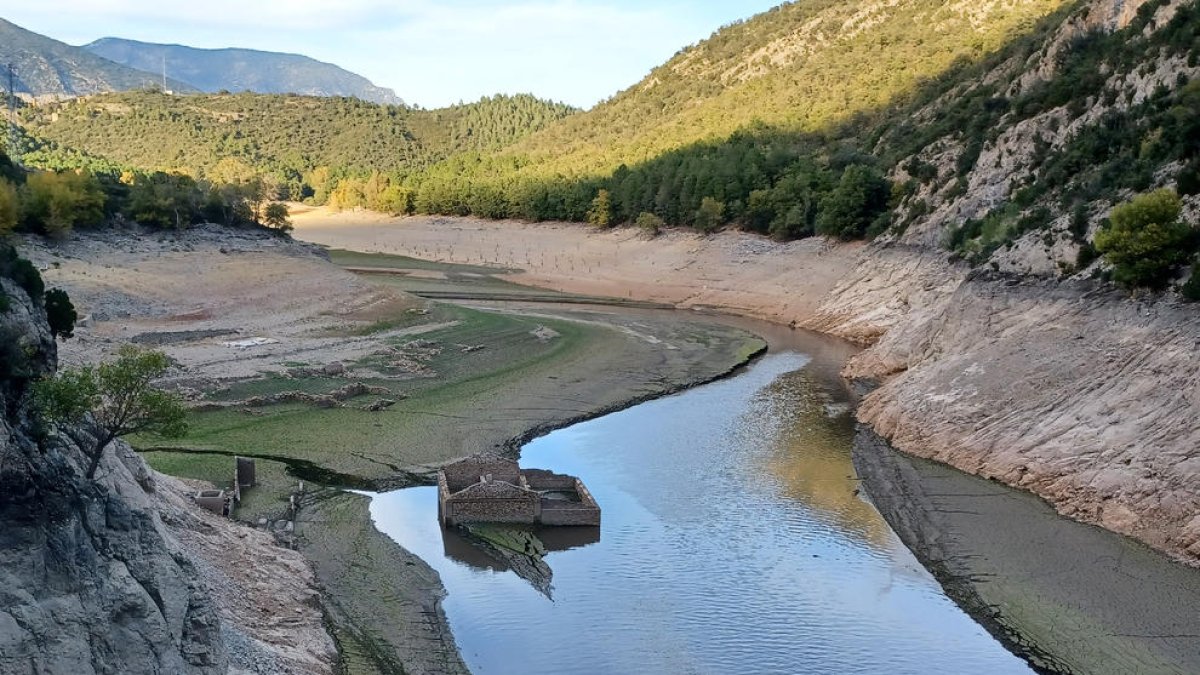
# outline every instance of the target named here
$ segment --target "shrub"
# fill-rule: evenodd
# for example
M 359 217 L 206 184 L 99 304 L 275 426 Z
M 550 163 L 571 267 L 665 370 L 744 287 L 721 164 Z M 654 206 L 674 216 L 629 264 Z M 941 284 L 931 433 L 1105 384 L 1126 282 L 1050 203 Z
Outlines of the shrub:
M 21 201 L 23 221 L 36 232 L 58 237 L 67 236 L 76 225 L 92 225 L 100 223 L 104 216 L 105 196 L 98 181 L 88 172 L 40 172 L 32 174 L 27 178 L 24 197 Z
M 1192 264 L 1190 276 L 1187 282 L 1182 285 L 1180 290 L 1185 299 L 1192 302 L 1200 302 L 1200 259 Z
M 40 274 L 32 263 L 20 257 L 12 246 L 0 245 L 0 275 L 11 279 L 27 293 L 32 300 L 36 303 L 41 301 L 45 288 Z
M 665 225 L 663 219 L 653 213 L 643 212 L 635 219 L 635 225 L 652 236 L 657 236 Z
M 152 383 L 169 370 L 170 361 L 162 352 L 144 351 L 126 344 L 119 352 L 117 359 L 94 367 L 62 370 L 56 376 L 38 382 L 35 388 L 35 400 L 44 420 L 56 427 L 60 433 L 74 441 L 90 460 L 86 476 L 93 479 L 105 450 L 115 438 L 136 433 L 147 433 L 168 437 L 180 437 L 186 430 L 186 410 L 177 396 L 155 388 Z M 91 437 L 85 437 L 77 434 L 79 427 L 91 427 Z
M 587 213 L 587 221 L 591 224 L 601 228 L 608 228 L 612 223 L 612 212 L 611 199 L 609 191 L 605 189 L 600 189 L 591 204 L 591 207 Z
M 695 215 L 695 228 L 705 233 L 713 232 L 724 224 L 726 205 L 722 202 L 712 197 L 704 197 Z
M 1177 178 L 1178 190 L 1180 194 L 1187 195 L 1191 195 L 1200 194 L 1200 158 L 1196 158 L 1182 168 Z
M 836 187 L 820 201 L 820 214 L 817 221 L 816 230 L 818 234 L 837 237 L 846 240 L 862 237 L 881 214 L 886 211 L 891 194 L 890 184 L 876 168 L 860 164 L 847 166 Z
M 293 225 L 289 218 L 289 210 L 286 204 L 279 202 L 272 202 L 265 207 L 264 214 L 264 225 L 281 232 L 288 232 L 293 229 Z
M 7 235 L 14 230 L 18 222 L 18 198 L 16 188 L 6 179 L 0 177 L 0 236 Z
M 58 289 L 51 289 L 45 293 L 45 300 L 44 304 L 51 333 L 53 337 L 66 339 L 73 336 L 73 332 L 78 316 L 74 306 L 65 290 Z
M 1138 197 L 1113 209 L 1109 222 L 1095 236 L 1095 247 L 1113 267 L 1113 280 L 1125 287 L 1165 288 L 1175 271 L 1189 258 L 1188 246 L 1193 234 L 1190 227 L 1178 220 L 1181 210 L 1181 202 L 1174 190 L 1162 189 Z

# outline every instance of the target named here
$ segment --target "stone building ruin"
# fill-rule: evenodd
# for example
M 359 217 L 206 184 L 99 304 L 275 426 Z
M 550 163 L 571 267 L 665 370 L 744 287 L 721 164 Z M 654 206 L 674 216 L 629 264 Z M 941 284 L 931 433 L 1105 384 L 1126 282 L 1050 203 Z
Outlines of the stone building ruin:
M 600 508 L 582 481 L 577 477 L 534 469 L 521 469 L 516 461 L 493 456 L 479 455 L 445 466 L 438 474 L 439 504 L 439 519 L 445 525 L 450 526 L 474 523 L 497 523 L 560 526 L 600 526 Z

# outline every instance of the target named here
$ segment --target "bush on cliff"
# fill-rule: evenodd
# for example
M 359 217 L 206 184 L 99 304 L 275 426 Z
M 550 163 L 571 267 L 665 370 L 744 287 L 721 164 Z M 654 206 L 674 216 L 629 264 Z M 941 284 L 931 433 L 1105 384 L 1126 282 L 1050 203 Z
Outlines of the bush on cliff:
M 45 293 L 44 304 L 51 333 L 54 337 L 66 339 L 73 336 L 73 332 L 78 316 L 77 312 L 66 291 L 59 289 L 51 289 Z
M 1095 247 L 1113 267 L 1113 280 L 1126 287 L 1144 287 L 1160 290 L 1166 287 L 1177 270 L 1190 257 L 1189 246 L 1193 238 L 1192 228 L 1179 220 L 1181 209 L 1181 199 L 1172 189 L 1161 189 L 1138 197 L 1113 209 L 1109 222 L 1095 236 Z
M 117 438 L 134 433 L 148 433 L 165 437 L 179 437 L 186 431 L 186 410 L 177 396 L 155 388 L 152 383 L 168 370 L 170 362 L 163 352 L 140 350 L 128 344 L 120 350 L 117 360 L 92 367 L 62 370 L 56 376 L 36 383 L 35 398 L 44 420 L 53 425 L 57 431 L 77 445 L 89 457 L 88 478 L 93 478 L 106 448 Z
M 1185 299 L 1192 302 L 1200 302 L 1200 259 L 1192 264 L 1190 279 L 1180 287 L 1181 292 Z

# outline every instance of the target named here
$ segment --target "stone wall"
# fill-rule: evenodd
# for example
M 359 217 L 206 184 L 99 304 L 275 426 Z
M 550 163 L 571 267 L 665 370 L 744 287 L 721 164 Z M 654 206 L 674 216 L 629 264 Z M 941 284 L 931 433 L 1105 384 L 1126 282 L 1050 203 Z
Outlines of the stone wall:
M 446 506 L 445 520 L 447 524 L 454 525 L 468 523 L 504 523 L 531 524 L 537 522 L 541 511 L 539 501 L 536 497 L 532 499 L 512 499 L 494 498 L 471 500 L 450 500 Z
M 521 474 L 530 488 L 536 490 L 576 490 L 576 486 L 579 481 L 576 477 L 544 470 L 534 469 L 525 469 Z
M 450 493 L 454 493 L 478 482 L 482 476 L 491 475 L 493 480 L 506 482 L 515 485 L 520 485 L 520 469 L 516 461 L 487 457 L 471 457 L 446 466 L 441 470 L 446 478 Z

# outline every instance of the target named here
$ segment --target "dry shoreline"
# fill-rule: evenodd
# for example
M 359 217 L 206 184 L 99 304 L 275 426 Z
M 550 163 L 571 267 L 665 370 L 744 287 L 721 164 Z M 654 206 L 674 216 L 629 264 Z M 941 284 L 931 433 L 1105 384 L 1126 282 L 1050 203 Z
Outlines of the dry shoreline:
M 1029 491 L 1049 501 L 1061 514 L 1134 537 L 1192 566 L 1200 565 L 1200 422 L 1200 342 L 1200 312 L 1167 298 L 1134 301 L 1096 284 L 982 275 L 948 262 L 944 252 L 914 247 L 835 244 L 815 239 L 782 244 L 731 231 L 707 237 L 674 231 L 653 240 L 633 229 L 599 231 L 575 224 L 498 222 L 442 217 L 393 218 L 361 212 L 335 214 L 318 209 L 297 217 L 296 237 L 326 246 L 462 263 L 490 264 L 521 269 L 511 281 L 568 292 L 671 303 L 683 308 L 713 308 L 815 330 L 872 346 L 847 364 L 846 376 L 881 383 L 864 401 L 858 415 L 903 451 Z

